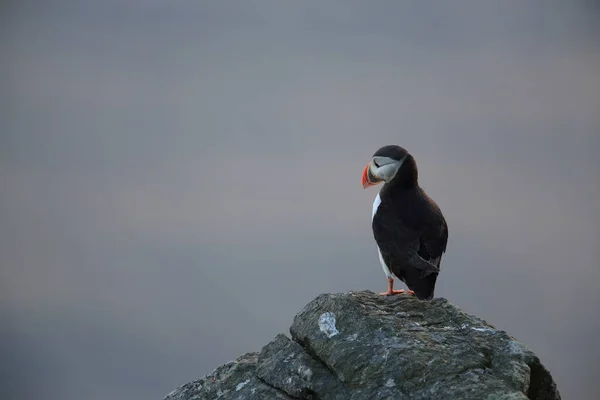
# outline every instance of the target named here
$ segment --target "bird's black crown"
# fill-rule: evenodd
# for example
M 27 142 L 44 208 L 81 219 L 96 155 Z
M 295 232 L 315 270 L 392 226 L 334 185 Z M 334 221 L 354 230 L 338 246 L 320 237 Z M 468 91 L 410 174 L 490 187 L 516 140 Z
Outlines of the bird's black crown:
M 408 151 L 402 147 L 395 145 L 388 145 L 383 147 L 382 147 L 374 153 L 373 157 L 379 156 L 382 157 L 386 157 L 391 158 L 395 160 L 400 160 L 405 157 L 408 153 Z

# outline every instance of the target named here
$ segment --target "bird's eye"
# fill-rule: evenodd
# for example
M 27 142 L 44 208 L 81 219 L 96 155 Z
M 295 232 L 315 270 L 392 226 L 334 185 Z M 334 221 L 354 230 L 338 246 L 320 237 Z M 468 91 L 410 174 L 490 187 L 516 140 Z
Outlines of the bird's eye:
M 376 168 L 379 168 L 380 166 L 375 159 L 374 161 L 373 159 L 373 163 Z

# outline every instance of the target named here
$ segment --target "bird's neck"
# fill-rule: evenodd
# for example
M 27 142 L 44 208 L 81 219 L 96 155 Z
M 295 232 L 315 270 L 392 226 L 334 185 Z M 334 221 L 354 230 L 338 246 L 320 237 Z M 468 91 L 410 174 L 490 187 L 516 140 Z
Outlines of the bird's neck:
M 402 165 L 400 169 L 391 181 L 387 182 L 384 186 L 389 190 L 407 190 L 412 189 L 418 187 L 418 170 L 414 158 L 409 154 Z

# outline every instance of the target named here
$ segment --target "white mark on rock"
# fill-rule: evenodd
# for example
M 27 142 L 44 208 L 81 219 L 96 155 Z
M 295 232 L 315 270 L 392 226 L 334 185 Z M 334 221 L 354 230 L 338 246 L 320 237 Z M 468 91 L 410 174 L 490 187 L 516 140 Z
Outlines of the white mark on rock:
M 388 358 L 390 351 L 390 350 L 386 348 L 385 351 L 385 355 L 384 353 L 383 358 L 385 361 L 385 365 L 387 365 Z
M 510 340 L 508 343 L 508 352 L 512 354 L 519 355 L 523 355 L 524 353 L 523 346 L 519 343 L 514 340 Z
M 386 381 L 385 386 L 389 388 L 395 387 L 396 385 L 393 379 L 391 378 Z
M 331 312 L 326 312 L 320 316 L 318 323 L 320 330 L 327 335 L 328 339 L 340 333 L 335 326 L 336 321 L 335 314 Z
M 470 329 L 472 329 L 479 332 L 494 332 L 494 329 L 489 328 L 485 327 L 473 327 Z
M 493 329 L 489 327 L 478 327 L 470 326 L 466 324 L 462 324 L 460 328 L 461 329 L 465 329 L 469 328 L 475 331 L 482 332 L 495 332 L 495 329 Z
M 303 365 L 299 367 L 298 372 L 304 379 L 309 380 L 312 376 L 313 373 L 311 369 Z
M 255 394 L 256 390 L 256 388 L 252 388 L 251 391 L 252 394 Z
M 358 338 L 358 334 L 356 333 L 353 334 L 346 337 L 346 340 L 352 342 L 357 340 Z
M 289 376 L 286 380 L 287 385 L 288 384 L 291 384 L 292 382 L 292 378 L 290 377 Z
M 249 379 L 245 381 L 240 383 L 236 386 L 236 391 L 239 391 L 240 390 L 251 381 Z

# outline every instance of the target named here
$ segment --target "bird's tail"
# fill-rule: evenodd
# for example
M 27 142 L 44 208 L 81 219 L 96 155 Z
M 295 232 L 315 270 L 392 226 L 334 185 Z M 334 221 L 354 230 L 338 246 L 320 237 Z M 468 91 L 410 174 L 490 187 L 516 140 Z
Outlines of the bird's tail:
M 438 273 L 432 273 L 423 278 L 406 280 L 411 283 L 409 288 L 414 291 L 416 297 L 422 300 L 429 300 L 433 299 L 435 290 L 436 280 L 437 282 Z M 419 270 L 414 271 L 418 274 L 420 274 Z

